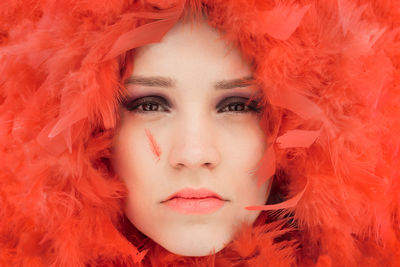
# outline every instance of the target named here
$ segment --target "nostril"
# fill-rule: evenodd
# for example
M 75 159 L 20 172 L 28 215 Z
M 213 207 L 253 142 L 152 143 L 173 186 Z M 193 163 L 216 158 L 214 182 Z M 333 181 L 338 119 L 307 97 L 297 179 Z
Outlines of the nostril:
M 179 169 L 183 168 L 184 164 L 180 163 L 179 162 L 176 166 L 178 170 Z
M 194 143 L 184 142 L 188 140 L 183 140 L 183 142 L 179 142 L 178 144 L 173 146 L 169 151 L 168 155 L 168 159 L 170 166 L 177 170 L 182 168 L 195 169 L 202 168 L 213 169 L 219 164 L 220 158 L 219 152 L 215 146 L 210 142 L 198 142 Z
M 176 169 L 181 169 L 186 165 L 182 163 L 181 163 L 177 163 L 175 166 Z M 213 168 L 214 165 L 211 163 L 207 162 L 202 165 L 208 168 Z
M 212 169 L 214 166 L 214 164 L 207 162 L 204 164 L 207 168 Z

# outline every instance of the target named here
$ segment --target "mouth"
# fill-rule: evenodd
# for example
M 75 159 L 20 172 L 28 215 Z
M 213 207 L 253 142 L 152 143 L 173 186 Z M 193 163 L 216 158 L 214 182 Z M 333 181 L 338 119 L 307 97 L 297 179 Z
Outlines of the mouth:
M 197 189 L 188 188 L 184 188 L 168 197 L 167 199 L 161 202 L 173 210 L 180 213 L 187 214 L 203 214 L 212 213 L 220 209 L 224 205 L 227 200 L 223 199 L 220 195 L 210 190 L 205 188 Z
M 178 191 L 171 195 L 165 200 L 162 202 L 168 201 L 174 198 L 196 199 L 211 198 L 215 198 L 220 200 L 224 200 L 221 196 L 214 192 L 206 188 L 195 189 L 191 188 L 185 188 Z

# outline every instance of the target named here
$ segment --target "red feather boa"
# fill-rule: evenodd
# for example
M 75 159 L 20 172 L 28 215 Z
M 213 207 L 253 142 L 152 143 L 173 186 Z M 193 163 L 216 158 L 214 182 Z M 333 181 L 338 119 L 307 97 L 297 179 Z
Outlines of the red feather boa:
M 232 266 L 395 266 L 400 263 L 400 174 L 400 2 L 395 0 L 328 0 L 324 1 L 244 0 L 133 1 L 5 0 L 0 6 L 0 265 L 5 266 Z M 262 127 L 270 135 L 273 148 L 260 164 L 259 174 L 275 174 L 274 194 L 285 202 L 255 208 L 275 211 L 264 211 L 254 226 L 244 225 L 235 238 L 226 248 L 215 255 L 197 258 L 172 255 L 156 244 L 149 242 L 124 221 L 121 208 L 126 189 L 109 168 L 110 143 L 118 117 L 117 106 L 124 93 L 123 80 L 131 69 L 130 49 L 159 40 L 178 19 L 192 19 L 202 12 L 206 12 L 210 25 L 219 29 L 226 40 L 237 46 L 254 65 L 254 75 L 271 104 L 270 112 L 263 117 Z

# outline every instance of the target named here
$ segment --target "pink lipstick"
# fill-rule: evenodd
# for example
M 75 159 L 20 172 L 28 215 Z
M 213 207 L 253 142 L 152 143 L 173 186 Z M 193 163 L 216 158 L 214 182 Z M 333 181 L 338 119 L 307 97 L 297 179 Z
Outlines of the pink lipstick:
M 161 201 L 170 208 L 178 212 L 185 214 L 205 214 L 214 212 L 220 209 L 224 205 L 226 201 L 220 196 L 214 192 L 205 188 L 197 189 L 185 188 L 169 196 L 165 201 Z

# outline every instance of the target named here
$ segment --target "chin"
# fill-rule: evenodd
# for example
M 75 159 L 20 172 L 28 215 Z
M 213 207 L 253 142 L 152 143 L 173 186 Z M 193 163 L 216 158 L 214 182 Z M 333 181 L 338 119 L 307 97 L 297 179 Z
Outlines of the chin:
M 217 231 L 217 229 L 210 230 L 206 231 L 200 231 L 197 229 L 190 229 L 190 231 L 182 231 L 175 232 L 171 231 L 165 236 L 160 240 L 154 240 L 165 249 L 174 254 L 184 256 L 190 256 L 195 257 L 211 255 L 217 253 L 223 249 L 232 239 L 232 235 L 227 231 Z
M 194 239 L 191 244 L 188 245 L 184 244 L 174 244 L 174 247 L 168 247 L 170 248 L 163 247 L 168 251 L 177 255 L 183 256 L 198 257 L 211 255 L 217 253 L 222 250 L 225 246 L 226 245 L 222 243 L 218 245 L 214 245 L 206 244 L 204 245 L 197 243 Z

